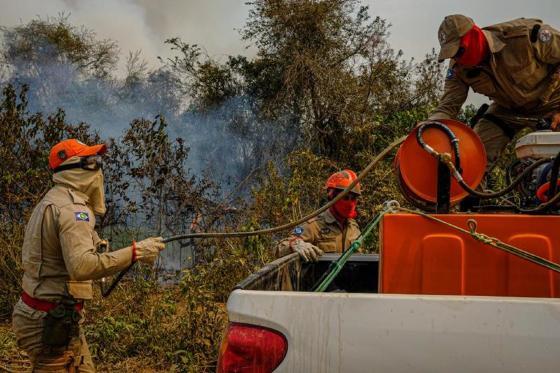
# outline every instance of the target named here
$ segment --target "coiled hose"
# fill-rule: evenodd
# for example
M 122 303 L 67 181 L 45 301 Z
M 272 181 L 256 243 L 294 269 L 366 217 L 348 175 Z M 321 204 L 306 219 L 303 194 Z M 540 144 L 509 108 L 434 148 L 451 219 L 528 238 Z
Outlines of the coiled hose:
M 457 162 L 459 157 L 458 146 L 458 140 L 455 135 L 445 124 L 438 122 L 431 121 L 420 124 L 417 133 L 417 142 L 422 148 L 434 157 L 446 165 L 457 182 L 461 187 L 470 194 L 483 199 L 487 199 L 500 197 L 510 192 L 535 169 L 545 163 L 550 162 L 551 158 L 540 159 L 529 166 L 514 180 L 502 190 L 495 192 L 481 192 L 473 189 L 466 183 L 462 175 L 462 170 L 453 163 L 451 155 L 447 153 L 440 153 L 434 150 L 433 148 L 426 144 L 422 137 L 423 131 L 427 128 L 437 128 L 445 132 L 452 144 Z M 560 199 L 560 193 L 557 193 L 548 201 L 532 209 L 518 209 L 518 211 L 525 213 L 533 213 L 543 211 L 557 203 Z M 560 166 L 560 154 L 555 158 L 559 164 L 553 169 L 558 175 L 558 169 Z

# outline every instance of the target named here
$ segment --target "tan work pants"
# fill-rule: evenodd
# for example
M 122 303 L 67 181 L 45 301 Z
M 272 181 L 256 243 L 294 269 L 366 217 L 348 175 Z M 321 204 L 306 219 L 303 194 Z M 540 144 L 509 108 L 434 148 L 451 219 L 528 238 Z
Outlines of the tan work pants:
M 490 171 L 495 165 L 498 159 L 506 146 L 512 139 L 500 126 L 489 118 L 482 117 L 475 125 L 474 130 L 480 137 L 484 145 L 486 152 L 488 162 L 486 171 Z M 511 135 L 515 135 L 522 129 L 528 127 L 535 128 L 536 122 L 527 119 L 529 118 L 545 118 L 551 115 L 550 108 L 541 112 L 537 111 L 527 115 L 514 114 L 509 110 L 492 103 L 486 114 L 490 114 L 499 119 L 503 126 L 505 126 L 511 131 Z
M 28 306 L 20 299 L 14 308 L 13 317 L 13 328 L 15 333 L 18 346 L 27 352 L 33 366 L 33 372 L 58 372 L 62 373 L 71 372 L 95 372 L 95 368 L 81 326 L 80 329 L 80 336 L 72 339 L 67 348 L 54 351 L 50 351 L 42 343 L 43 320 L 47 314 L 46 312 L 35 310 Z

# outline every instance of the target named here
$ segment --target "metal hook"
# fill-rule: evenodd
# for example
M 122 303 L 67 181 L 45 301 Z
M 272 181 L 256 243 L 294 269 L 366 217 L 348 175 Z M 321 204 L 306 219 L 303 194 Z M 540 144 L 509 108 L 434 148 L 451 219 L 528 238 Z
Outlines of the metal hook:
M 477 222 L 476 220 L 471 218 L 467 220 L 467 225 L 471 234 L 472 234 L 476 233 L 477 227 Z

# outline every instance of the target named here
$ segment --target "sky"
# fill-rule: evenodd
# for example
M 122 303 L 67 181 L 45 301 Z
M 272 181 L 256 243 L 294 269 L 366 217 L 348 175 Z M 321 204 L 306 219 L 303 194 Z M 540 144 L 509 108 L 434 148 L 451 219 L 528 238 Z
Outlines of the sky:
M 56 16 L 62 12 L 70 16 L 70 22 L 93 29 L 100 38 L 109 38 L 118 41 L 123 58 L 130 51 L 140 50 L 149 64 L 155 66 L 158 56 L 167 56 L 170 50 L 162 43 L 166 38 L 178 36 L 188 43 L 198 44 L 203 47 L 209 55 L 220 60 L 229 55 L 245 54 L 250 56 L 255 50 L 241 39 L 238 30 L 244 26 L 250 7 L 245 0 L 57 0 L 0 0 L 0 26 L 11 26 L 24 23 L 36 17 L 44 18 Z M 483 26 L 519 17 L 539 18 L 560 29 L 560 0 L 470 0 L 466 1 L 446 0 L 362 0 L 362 4 L 370 6 L 370 15 L 385 18 L 391 25 L 389 41 L 393 48 L 403 50 L 405 58 L 420 59 L 438 45 L 436 34 L 438 26 L 445 15 L 459 13 L 472 17 L 478 25 Z

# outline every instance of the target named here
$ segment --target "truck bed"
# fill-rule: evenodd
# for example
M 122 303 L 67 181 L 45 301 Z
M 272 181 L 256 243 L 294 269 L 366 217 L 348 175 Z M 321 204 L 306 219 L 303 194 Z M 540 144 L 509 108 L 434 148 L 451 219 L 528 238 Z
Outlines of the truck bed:
M 330 264 L 341 255 L 328 253 L 321 256 L 317 263 L 303 263 L 296 252 L 292 254 L 276 260 L 266 265 L 261 269 L 248 277 L 236 286 L 234 289 L 273 291 L 283 290 L 288 291 L 310 291 L 320 278 L 328 269 Z M 370 293 L 378 293 L 379 266 L 379 256 L 375 254 L 355 254 L 350 259 L 327 290 L 327 292 Z
M 444 295 L 398 294 L 378 294 L 379 262 L 377 255 L 354 255 L 333 284 L 324 294 L 309 291 L 337 255 L 324 255 L 317 264 L 302 264 L 296 254 L 272 262 L 240 283 L 232 293 L 227 304 L 230 322 L 243 325 L 254 325 L 279 332 L 286 338 L 288 348 L 285 356 L 275 372 L 531 372 L 557 372 L 560 361 L 560 300 L 556 298 L 538 298 Z

